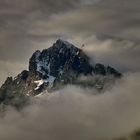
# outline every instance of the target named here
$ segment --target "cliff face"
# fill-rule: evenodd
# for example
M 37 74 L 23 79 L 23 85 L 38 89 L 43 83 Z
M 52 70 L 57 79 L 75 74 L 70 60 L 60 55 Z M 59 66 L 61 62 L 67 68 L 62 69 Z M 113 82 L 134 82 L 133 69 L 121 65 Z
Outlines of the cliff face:
M 107 77 L 112 77 L 112 79 L 115 79 L 121 77 L 121 73 L 109 66 L 106 67 L 102 64 L 95 64 L 95 66 L 91 66 L 89 57 L 80 49 L 76 47 L 70 43 L 66 41 L 61 40 L 57 40 L 53 45 L 53 46 L 49 48 L 42 51 L 37 50 L 32 56 L 29 61 L 29 71 L 24 70 L 24 71 L 19 74 L 18 76 L 13 79 L 12 77 L 7 78 L 7 79 L 0 89 L 0 103 L 7 104 L 17 105 L 21 103 L 22 105 L 30 96 L 34 96 L 39 94 L 46 90 L 49 92 L 56 90 L 62 87 L 67 84 L 78 84 L 82 86 L 94 86 L 95 88 L 100 90 L 103 89 L 104 83 L 106 81 Z M 89 75 L 94 78 L 95 77 L 97 78 L 96 79 L 93 83 L 95 84 L 89 84 L 82 82 L 78 80 L 81 75 L 88 77 Z M 105 77 L 100 80 L 101 79 L 96 76 Z

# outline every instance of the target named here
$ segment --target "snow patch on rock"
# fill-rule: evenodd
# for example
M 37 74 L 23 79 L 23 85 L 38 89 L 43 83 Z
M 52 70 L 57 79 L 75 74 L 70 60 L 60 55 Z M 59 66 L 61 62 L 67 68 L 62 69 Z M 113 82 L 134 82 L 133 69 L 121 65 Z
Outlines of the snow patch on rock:
M 42 84 L 43 86 L 44 80 L 37 80 L 39 81 L 34 81 L 35 84 L 37 84 L 37 87 L 33 90 L 38 90 L 39 89 Z
M 55 80 L 57 78 L 53 76 L 51 76 L 49 75 L 47 79 L 43 79 L 36 81 L 33 82 L 38 85 L 37 86 L 34 90 L 36 90 L 40 89 L 40 85 L 41 86 L 45 83 L 47 83 L 49 88 L 52 88 Z

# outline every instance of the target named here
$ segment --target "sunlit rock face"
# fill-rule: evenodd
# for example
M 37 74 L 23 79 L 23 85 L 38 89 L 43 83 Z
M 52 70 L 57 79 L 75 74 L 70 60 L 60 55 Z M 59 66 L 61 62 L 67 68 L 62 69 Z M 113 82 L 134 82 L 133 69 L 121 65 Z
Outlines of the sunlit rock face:
M 108 66 L 107 67 L 102 64 L 97 63 L 99 64 L 91 65 L 90 62 L 90 58 L 80 49 L 76 47 L 72 44 L 66 41 L 58 39 L 50 48 L 49 48 L 42 51 L 37 50 L 32 56 L 29 61 L 29 71 L 23 70 L 18 76 L 13 79 L 12 77 L 9 77 L 2 86 L 0 90 L 0 102 L 4 104 L 11 104 L 15 106 L 17 106 L 20 104 L 24 104 L 29 97 L 31 96 L 35 96 L 42 93 L 44 91 L 52 92 L 53 91 L 59 89 L 64 86 L 68 84 L 77 84 L 81 86 L 90 86 L 94 87 L 98 90 L 102 90 L 104 87 L 105 83 L 111 81 L 107 79 L 115 79 L 121 77 L 121 73 L 120 73 L 112 67 Z M 82 81 L 79 80 L 81 76 L 88 77 L 92 77 L 92 81 L 90 81 L 88 85 L 87 79 Z

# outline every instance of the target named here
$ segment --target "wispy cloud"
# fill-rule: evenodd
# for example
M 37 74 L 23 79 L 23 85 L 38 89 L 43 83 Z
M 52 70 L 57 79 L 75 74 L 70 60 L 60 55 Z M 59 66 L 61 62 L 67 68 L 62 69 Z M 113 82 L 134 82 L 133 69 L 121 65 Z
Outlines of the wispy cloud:
M 34 140 L 44 140 L 48 139 L 55 140 L 60 140 L 64 139 L 71 140 L 94 140 L 92 139 L 101 140 L 112 140 L 112 138 L 122 137 L 128 135 L 140 126 L 140 120 L 139 122 L 140 114 L 139 110 L 140 102 L 139 86 L 140 74 L 138 73 L 133 74 L 125 75 L 123 79 L 116 84 L 113 89 L 107 91 L 103 94 L 95 95 L 95 90 L 91 89 L 85 89 L 78 87 L 72 86 L 68 86 L 61 90 L 57 92 L 53 93 L 49 95 L 45 95 L 41 98 L 36 98 L 38 99 L 32 101 L 31 105 L 26 107 L 25 109 L 20 112 L 18 112 L 12 109 L 8 108 L 4 116 L 0 117 L 0 139 L 5 140 L 17 140 L 21 139 Z

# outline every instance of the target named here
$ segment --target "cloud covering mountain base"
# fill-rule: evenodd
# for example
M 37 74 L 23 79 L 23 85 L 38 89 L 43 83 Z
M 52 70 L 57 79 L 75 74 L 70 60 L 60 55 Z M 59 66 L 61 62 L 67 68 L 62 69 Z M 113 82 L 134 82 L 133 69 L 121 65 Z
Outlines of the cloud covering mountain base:
M 72 140 L 107 140 L 111 140 L 115 138 L 123 137 L 128 135 L 132 132 L 140 127 L 140 113 L 139 109 L 140 105 L 140 93 L 139 95 L 140 88 L 139 84 L 140 78 L 140 73 L 131 73 L 126 75 L 114 85 L 114 87 L 102 94 L 95 95 L 95 91 L 91 88 L 84 89 L 79 87 L 73 86 L 68 86 L 54 93 L 44 95 L 35 99 L 33 99 L 31 105 L 27 106 L 23 110 L 19 112 L 15 110 L 10 107 L 7 108 L 3 115 L 1 112 L 0 123 L 0 140 L 7 140 L 45 140 L 47 139 L 52 140 L 65 140 L 63 139 Z

